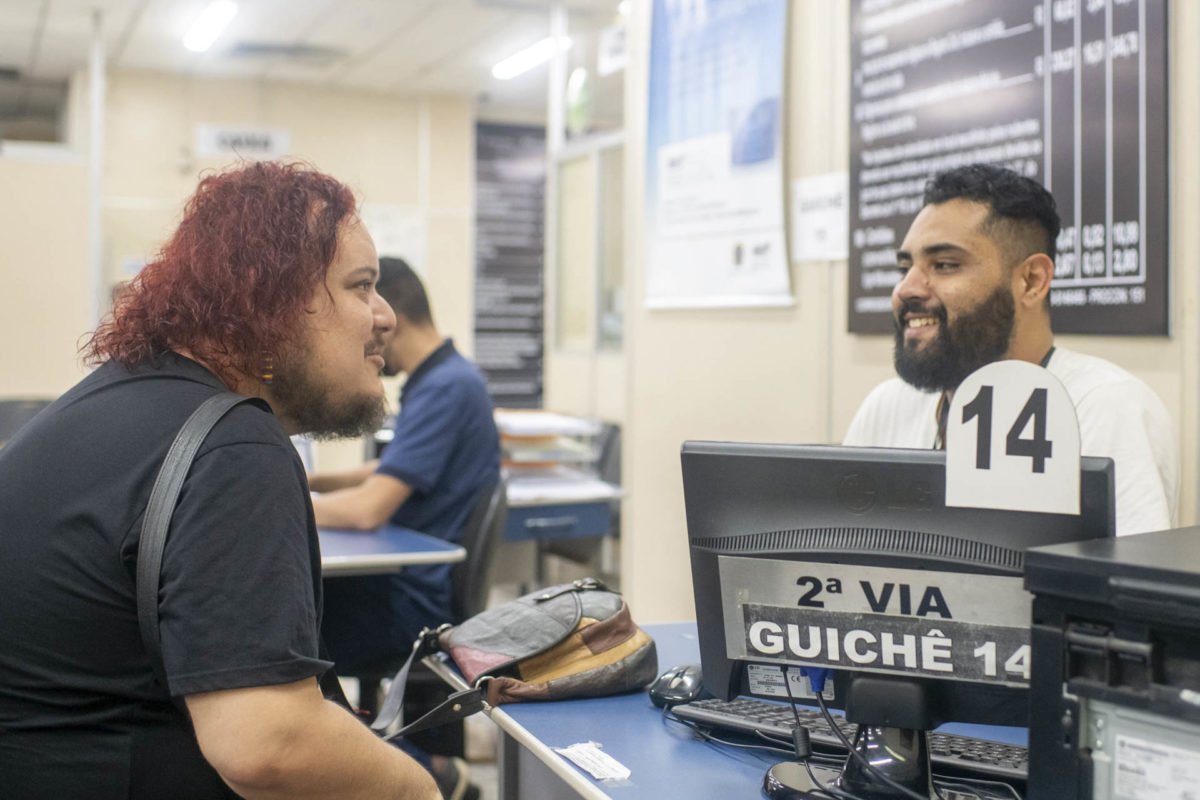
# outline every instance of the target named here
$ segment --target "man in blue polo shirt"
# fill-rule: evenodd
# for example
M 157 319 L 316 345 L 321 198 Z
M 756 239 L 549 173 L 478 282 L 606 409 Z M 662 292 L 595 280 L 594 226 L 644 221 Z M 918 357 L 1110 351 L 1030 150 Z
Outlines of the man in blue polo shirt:
M 406 374 L 394 436 L 379 460 L 351 472 L 310 476 L 314 510 L 318 526 L 370 530 L 390 522 L 458 543 L 478 492 L 498 479 L 500 466 L 499 436 L 493 420 L 493 407 L 480 371 L 437 332 L 422 281 L 402 259 L 381 258 L 377 291 L 395 310 L 397 327 L 384 352 L 386 375 Z M 450 565 L 411 566 L 394 575 L 337 578 L 326 581 L 322 632 L 339 672 L 347 675 L 407 654 L 421 628 L 451 621 Z

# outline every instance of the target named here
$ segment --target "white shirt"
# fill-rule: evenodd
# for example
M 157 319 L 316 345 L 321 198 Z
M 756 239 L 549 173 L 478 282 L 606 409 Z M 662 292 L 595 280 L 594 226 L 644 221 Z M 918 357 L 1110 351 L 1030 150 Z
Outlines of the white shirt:
M 1081 455 L 1110 457 L 1115 463 L 1117 535 L 1123 535 L 1174 528 L 1177 523 L 1179 479 L 1179 454 L 1177 437 L 1167 410 L 1156 394 L 1142 381 L 1109 361 L 1056 347 L 1046 368 L 1063 383 L 1075 406 L 1080 428 Z M 847 445 L 928 449 L 933 447 L 937 431 L 936 410 L 941 393 L 923 393 L 896 377 L 877 386 L 865 399 L 842 442 Z

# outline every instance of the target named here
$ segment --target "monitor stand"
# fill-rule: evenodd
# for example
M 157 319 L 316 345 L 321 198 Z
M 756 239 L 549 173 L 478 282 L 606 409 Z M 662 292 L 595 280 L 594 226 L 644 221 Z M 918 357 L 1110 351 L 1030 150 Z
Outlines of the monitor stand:
M 919 796 L 934 797 L 931 784 L 931 771 L 926 732 L 922 730 L 860 725 L 852 743 L 856 751 L 880 773 Z M 812 767 L 813 772 L 820 784 L 831 785 L 864 800 L 891 800 L 908 796 L 884 782 L 874 771 L 867 769 L 859 759 L 848 756 L 841 771 Z M 828 797 L 812 779 L 803 765 L 796 762 L 786 762 L 771 768 L 764 781 L 764 790 L 772 800 L 823 800 Z
M 861 758 L 848 755 L 841 770 L 811 767 L 820 784 L 831 785 L 861 800 L 895 800 L 912 797 L 880 778 L 880 773 L 915 796 L 935 798 L 927 732 L 938 724 L 924 687 L 920 682 L 884 675 L 852 674 L 845 688 L 846 720 L 859 725 L 851 745 Z M 772 768 L 764 779 L 764 791 L 771 800 L 827 800 L 829 796 L 810 777 L 804 764 L 787 761 Z M 991 796 L 942 790 L 945 800 L 984 800 Z M 864 762 L 875 768 L 868 770 Z
M 770 800 L 829 800 L 830 795 L 822 790 L 822 786 L 839 789 L 861 800 L 901 800 L 909 797 L 885 783 L 853 757 L 848 756 L 841 771 L 812 765 L 811 772 L 819 783 L 815 783 L 804 765 L 796 761 L 782 762 L 769 769 L 764 779 L 763 791 Z M 931 785 L 930 763 L 926 732 L 895 728 L 861 726 L 854 739 L 855 749 L 874 766 L 894 781 L 920 796 L 936 798 Z M 955 789 L 941 788 L 941 797 L 945 800 L 993 800 L 1007 795 L 974 792 L 956 783 Z

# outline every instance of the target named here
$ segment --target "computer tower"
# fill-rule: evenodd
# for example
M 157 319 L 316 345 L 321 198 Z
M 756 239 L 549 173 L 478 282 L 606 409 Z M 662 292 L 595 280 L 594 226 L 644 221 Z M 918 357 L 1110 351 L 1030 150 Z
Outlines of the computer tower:
M 1026 553 L 1025 587 L 1034 594 L 1033 608 L 1028 800 L 1151 800 L 1190 799 L 1200 786 L 1200 526 L 1106 540 L 1102 539 L 1032 549 Z

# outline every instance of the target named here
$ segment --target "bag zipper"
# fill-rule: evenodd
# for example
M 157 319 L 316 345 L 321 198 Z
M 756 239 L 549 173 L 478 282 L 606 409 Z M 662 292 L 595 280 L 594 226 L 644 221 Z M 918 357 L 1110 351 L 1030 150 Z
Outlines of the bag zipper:
M 582 614 L 582 605 L 577 595 L 582 592 L 596 590 L 609 591 L 604 583 L 591 577 L 574 581 L 570 584 L 565 585 L 557 591 L 544 593 L 533 599 L 535 603 L 541 603 L 566 594 L 576 595 L 575 599 L 577 620 Z M 493 667 L 485 673 L 478 676 L 472 685 L 476 689 L 496 677 L 496 673 L 502 672 L 520 662 L 540 655 L 559 645 L 568 638 L 575 630 L 574 625 L 558 639 L 539 650 L 508 661 Z
M 593 590 L 610 591 L 604 583 L 595 578 L 590 577 L 573 581 L 571 584 L 565 584 L 556 591 L 544 593 L 535 598 L 535 602 L 540 603 L 553 599 L 567 593 Z M 613 592 L 615 595 L 620 593 Z

